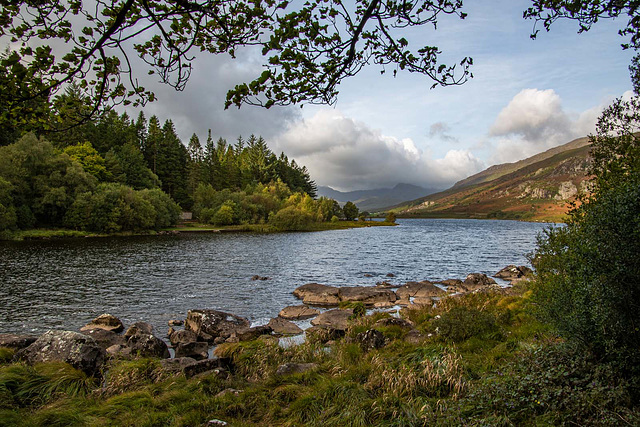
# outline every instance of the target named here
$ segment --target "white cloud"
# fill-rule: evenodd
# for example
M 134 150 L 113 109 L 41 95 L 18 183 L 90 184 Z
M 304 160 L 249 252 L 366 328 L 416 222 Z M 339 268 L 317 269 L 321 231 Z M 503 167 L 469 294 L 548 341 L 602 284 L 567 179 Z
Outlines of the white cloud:
M 411 139 L 401 139 L 391 136 L 387 136 L 363 123 L 345 116 L 335 109 L 321 109 L 312 117 L 289 126 L 286 132 L 276 138 L 274 147 L 279 151 L 283 151 L 300 163 L 306 166 L 317 183 L 344 190 L 390 187 L 400 183 L 409 183 L 427 187 L 446 188 L 457 181 L 483 169 L 483 163 L 466 150 L 450 150 L 443 159 L 432 159 L 429 154 L 419 150 Z
M 506 107 L 501 110 L 489 131 L 489 137 L 493 139 L 494 151 L 489 163 L 493 164 L 516 161 L 531 156 L 548 149 L 595 132 L 595 124 L 604 107 L 609 104 L 610 99 L 605 100 L 602 104 L 579 113 L 566 112 L 563 107 L 561 98 L 554 90 L 524 89 L 512 98 Z

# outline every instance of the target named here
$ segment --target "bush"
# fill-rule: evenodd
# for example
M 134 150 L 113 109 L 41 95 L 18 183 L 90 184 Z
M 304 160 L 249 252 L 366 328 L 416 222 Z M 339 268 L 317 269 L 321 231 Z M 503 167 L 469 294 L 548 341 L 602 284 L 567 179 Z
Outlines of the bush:
M 67 227 L 98 232 L 111 232 L 140 230 L 166 227 L 177 223 L 180 211 L 179 206 L 165 193 L 158 189 L 137 191 L 121 184 L 110 183 L 99 185 L 93 193 L 88 192 L 79 195 L 66 213 L 64 222 Z
M 501 337 L 499 328 L 493 315 L 491 314 L 474 308 L 459 306 L 442 313 L 440 317 L 433 320 L 431 325 L 444 340 L 452 342 L 460 342 L 473 337 L 482 337 L 497 338 Z
M 234 216 L 234 211 L 235 203 L 231 201 L 225 201 L 215 214 L 212 219 L 213 224 L 221 226 L 227 225 L 231 225 L 235 223 Z
M 275 214 L 270 216 L 269 223 L 281 230 L 287 230 L 291 231 L 308 229 L 308 228 L 313 221 L 312 215 L 299 209 L 294 206 L 290 206 L 279 211 Z
M 388 212 L 385 218 L 386 223 L 387 222 L 394 223 L 396 222 L 396 216 L 394 212 Z

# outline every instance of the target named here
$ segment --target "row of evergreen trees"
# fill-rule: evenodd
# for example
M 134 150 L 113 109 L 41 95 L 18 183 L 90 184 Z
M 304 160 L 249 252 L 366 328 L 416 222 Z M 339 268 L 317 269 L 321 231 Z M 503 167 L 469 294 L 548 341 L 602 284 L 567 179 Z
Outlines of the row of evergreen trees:
M 125 113 L 119 115 L 113 110 L 79 125 L 77 121 L 85 107 L 79 98 L 79 92 L 72 87 L 55 101 L 56 109 L 59 113 L 60 131 L 45 135 L 55 146 L 62 149 L 89 141 L 92 146 L 105 161 L 106 173 L 105 179 L 126 184 L 136 189 L 151 188 L 158 185 L 186 210 L 192 209 L 193 195 L 199 184 L 211 185 L 216 190 L 230 189 L 234 191 L 244 189 L 248 185 L 265 184 L 279 179 L 294 192 L 306 193 L 315 198 L 317 190 L 316 184 L 312 181 L 306 168 L 298 165 L 283 153 L 278 156 L 270 150 L 263 138 L 252 135 L 246 140 L 240 137 L 232 144 L 221 138 L 214 140 L 210 129 L 204 145 L 196 134 L 192 135 L 187 145 L 182 143 L 171 120 L 166 120 L 163 125 L 155 115 L 147 120 L 143 112 L 134 121 Z

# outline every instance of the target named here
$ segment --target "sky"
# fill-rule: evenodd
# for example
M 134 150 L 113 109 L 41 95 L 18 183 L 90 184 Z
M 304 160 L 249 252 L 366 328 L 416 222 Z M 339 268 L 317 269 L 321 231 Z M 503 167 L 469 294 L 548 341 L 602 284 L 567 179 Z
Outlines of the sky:
M 223 110 L 227 90 L 260 74 L 264 59 L 250 51 L 240 52 L 236 61 L 224 56 L 203 55 L 196 59 L 190 81 L 184 91 L 176 92 L 172 88 L 151 82 L 146 84 L 160 98 L 143 109 L 148 117 L 155 114 L 162 120 L 172 119 L 184 144 L 194 132 L 204 141 L 210 128 L 213 136 L 233 141 L 239 136 L 262 135 L 276 154 L 283 151 L 298 163 L 306 166 L 316 183 L 344 191 L 385 187 L 406 183 L 437 189 L 443 189 L 494 164 L 516 161 L 594 132 L 596 120 L 603 108 L 616 98 L 630 95 L 631 86 L 628 69 L 633 54 L 619 47 L 625 40 L 616 33 L 627 22 L 623 19 L 601 21 L 587 33 L 577 34 L 577 22 L 557 21 L 550 32 L 541 31 L 536 41 L 529 38 L 534 22 L 522 19 L 522 12 L 531 4 L 530 0 L 467 0 L 463 9 L 468 18 L 447 17 L 439 21 L 437 30 L 427 26 L 409 30 L 406 37 L 415 49 L 425 45 L 437 45 L 442 51 L 443 62 L 458 62 L 465 56 L 473 57 L 472 78 L 462 86 L 430 88 L 433 82 L 425 76 L 401 72 L 394 78 L 390 72 L 380 75 L 380 67 L 373 65 L 341 83 L 336 106 L 313 105 L 264 108 L 248 106 Z

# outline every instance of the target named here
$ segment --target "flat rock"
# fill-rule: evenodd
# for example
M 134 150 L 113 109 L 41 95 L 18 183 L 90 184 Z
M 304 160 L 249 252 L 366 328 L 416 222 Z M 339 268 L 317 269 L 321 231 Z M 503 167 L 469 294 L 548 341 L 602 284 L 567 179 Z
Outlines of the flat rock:
M 525 266 L 521 266 L 509 265 L 498 272 L 492 277 L 494 277 L 509 281 L 515 281 L 523 278 L 526 276 L 533 274 L 533 271 L 529 268 Z
M 399 300 L 407 300 L 411 298 L 426 298 L 439 297 L 447 294 L 446 292 L 428 281 L 424 281 L 420 282 L 409 282 L 399 288 L 396 292 Z
M 106 350 L 109 347 L 116 345 L 126 345 L 126 338 L 121 335 L 109 330 L 101 329 L 90 329 L 81 331 L 82 334 L 92 337 L 96 342 L 99 346 Z
M 209 344 L 205 342 L 190 342 L 178 344 L 175 348 L 175 358 L 183 357 L 187 357 L 192 358 L 196 360 L 203 360 L 208 358 L 210 356 L 208 354 Z
M 340 301 L 338 294 L 338 288 L 326 285 L 314 283 L 309 283 L 299 287 L 293 291 L 293 295 L 303 300 L 304 304 L 307 304 L 321 306 L 331 306 L 338 305 Z
M 153 333 L 153 328 L 151 324 L 146 322 L 140 322 L 136 322 L 129 327 L 124 335 L 127 339 L 128 338 L 133 335 L 139 334 L 143 334 L 152 335 Z
M 125 344 L 115 344 L 106 348 L 106 352 L 107 356 L 111 357 L 120 358 L 129 358 L 131 355 L 131 349 Z
M 318 315 L 319 311 L 315 309 L 308 307 L 304 305 L 298 305 L 296 306 L 288 306 L 281 310 L 278 316 L 281 318 L 289 320 L 302 320 L 312 318 Z
M 242 328 L 249 328 L 250 322 L 245 318 L 228 313 L 215 310 L 189 310 L 185 324 L 185 330 L 193 331 L 203 340 L 211 342 L 218 337 L 228 338 L 235 331 Z
M 469 291 L 473 291 L 496 284 L 495 280 L 489 277 L 485 274 L 479 273 L 472 273 L 468 275 L 463 283 L 464 288 L 465 288 Z
M 349 317 L 353 315 L 353 309 L 334 309 L 322 313 L 311 321 L 311 325 L 345 331 L 348 326 Z
M 302 373 L 317 368 L 318 365 L 315 363 L 286 363 L 279 366 L 276 371 L 276 375 L 288 375 Z
M 179 344 L 184 344 L 198 341 L 198 337 L 196 333 L 192 331 L 186 330 L 181 330 L 179 331 L 175 331 L 169 335 L 169 339 L 172 345 L 175 346 Z
M 376 287 L 383 289 L 389 289 L 398 288 L 399 286 L 399 285 L 391 283 L 387 281 L 383 281 L 379 282 L 376 282 Z
M 41 335 L 37 340 L 27 347 L 17 352 L 13 359 L 17 361 L 24 361 L 29 364 L 33 364 L 56 361 L 68 363 L 75 368 L 83 371 L 89 375 L 95 375 L 99 374 L 101 368 L 104 363 L 106 354 L 104 349 L 99 346 L 94 339 L 89 336 L 77 332 L 69 331 L 54 331 L 50 330 Z
M 172 327 L 175 326 L 181 326 L 185 323 L 183 322 L 185 321 L 176 319 L 172 319 L 168 321 L 168 326 Z
M 302 329 L 291 321 L 284 319 L 280 317 L 275 318 L 271 319 L 267 326 L 268 326 L 272 329 L 274 333 L 278 334 L 287 335 L 297 335 L 303 333 Z
M 115 332 L 121 332 L 125 329 L 120 319 L 110 314 L 102 314 L 94 319 L 88 324 L 81 328 L 81 331 L 93 329 L 102 329 L 109 330 Z
M 0 347 L 10 348 L 15 350 L 19 350 L 27 347 L 33 343 L 37 340 L 36 336 L 27 335 L 11 334 L 0 334 Z
M 338 295 L 341 301 L 352 302 L 360 302 L 368 306 L 372 306 L 377 303 L 394 303 L 397 298 L 395 292 L 391 291 L 392 290 L 376 287 L 365 287 L 359 286 L 357 287 L 343 287 L 339 288 Z

